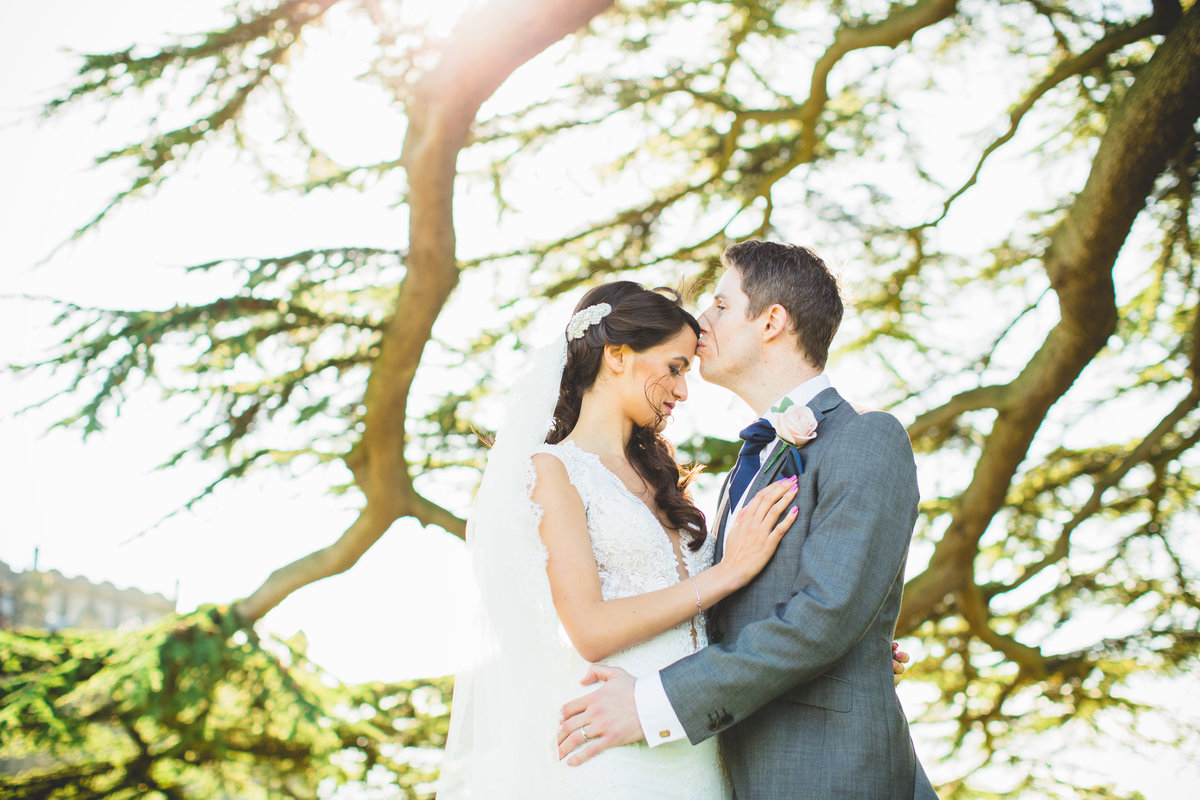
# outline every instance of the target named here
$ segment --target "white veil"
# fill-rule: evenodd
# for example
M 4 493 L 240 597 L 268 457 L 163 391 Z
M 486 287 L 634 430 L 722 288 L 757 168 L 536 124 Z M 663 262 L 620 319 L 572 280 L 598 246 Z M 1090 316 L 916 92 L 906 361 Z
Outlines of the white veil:
M 471 663 L 456 675 L 449 732 L 437 790 L 437 800 L 466 800 L 523 798 L 560 800 L 564 795 L 562 780 L 567 768 L 558 761 L 556 729 L 561 702 L 581 691 L 578 682 L 587 667 L 559 627 L 545 569 L 547 556 L 537 530 L 541 512 L 529 496 L 535 478 L 530 458 L 550 430 L 566 357 L 567 338 L 562 333 L 536 354 L 532 367 L 510 391 L 509 410 L 491 451 L 468 522 L 466 536 L 478 597 L 469 647 Z

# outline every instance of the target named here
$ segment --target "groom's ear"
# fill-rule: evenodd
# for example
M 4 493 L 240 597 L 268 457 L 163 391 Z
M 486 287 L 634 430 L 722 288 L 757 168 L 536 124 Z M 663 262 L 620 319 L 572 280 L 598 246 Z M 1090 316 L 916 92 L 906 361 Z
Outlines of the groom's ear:
M 762 335 L 764 343 L 771 341 L 788 331 L 790 324 L 790 317 L 786 309 L 780 304 L 772 304 L 763 312 L 764 324 Z

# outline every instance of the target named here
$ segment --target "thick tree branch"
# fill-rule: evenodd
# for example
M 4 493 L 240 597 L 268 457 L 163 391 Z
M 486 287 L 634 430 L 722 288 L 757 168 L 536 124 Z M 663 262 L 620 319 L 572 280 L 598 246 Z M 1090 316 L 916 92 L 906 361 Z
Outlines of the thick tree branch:
M 1059 301 L 1061 320 L 1010 388 L 1021 401 L 1001 411 L 986 440 L 971 481 L 959 499 L 953 518 L 925 571 L 909 582 L 897 630 L 913 631 L 950 593 L 957 592 L 971 577 L 979 539 L 1003 504 L 1012 479 L 1049 408 L 1068 390 L 1115 329 L 1116 313 L 1112 275 L 1113 264 L 1157 177 L 1167 166 L 1200 115 L 1200 7 L 1193 5 L 1164 40 L 1116 109 L 1101 141 L 1087 181 L 1051 239 L 1042 261 Z
M 811 80 L 809 95 L 804 104 L 802 142 L 804 151 L 810 153 L 815 151 L 818 138 L 815 124 L 829 99 L 827 84 L 832 69 L 847 54 L 856 50 L 882 46 L 894 48 L 913 37 L 916 33 L 954 15 L 958 0 L 919 0 L 911 5 L 892 4 L 887 17 L 876 22 L 860 23 L 839 28 L 831 45 L 815 64 Z
M 976 182 L 990 156 L 1014 137 L 1024 117 L 1047 92 L 1073 77 L 1083 74 L 1103 64 L 1108 55 L 1163 30 L 1158 19 L 1154 17 L 1147 18 L 1119 27 L 1082 53 L 1059 62 L 1038 84 L 1026 94 L 1010 113 L 1009 128 L 983 150 L 971 174 L 965 182 L 944 201 L 942 211 L 937 218 L 922 225 L 923 228 L 935 227 L 945 218 L 955 201 L 969 190 Z
M 1008 406 L 1014 395 L 1009 385 L 989 385 L 975 388 L 959 393 L 941 406 L 930 410 L 918 416 L 908 427 L 908 433 L 914 444 L 920 439 L 927 437 L 937 437 L 963 413 L 988 408 L 1000 410 Z
M 1045 676 L 1044 658 L 1038 649 L 1023 644 L 1010 637 L 999 634 L 989 624 L 990 616 L 984 596 L 975 583 L 969 581 L 964 584 L 958 598 L 960 608 L 968 624 L 970 632 L 996 650 L 1002 653 L 1019 666 L 1021 670 L 1039 680 Z
M 1052 550 L 1041 559 L 1025 568 L 1017 578 L 1008 583 L 983 587 L 983 593 L 988 600 L 995 596 L 1009 592 L 1023 585 L 1042 571 L 1065 558 L 1069 554 L 1071 535 L 1077 527 L 1102 508 L 1101 498 L 1105 491 L 1117 485 L 1134 467 L 1147 461 L 1156 453 L 1160 443 L 1165 436 L 1174 430 L 1176 425 L 1200 404 L 1200 394 L 1193 392 L 1186 397 L 1165 417 L 1153 429 L 1116 468 L 1095 480 L 1092 492 L 1088 499 L 1062 528 Z
M 452 207 L 457 155 L 468 139 L 478 109 L 512 71 L 613 4 L 613 0 L 562 0 L 534 3 L 523 0 L 494 0 L 463 20 L 443 46 L 437 65 L 415 85 L 408 107 L 409 124 L 400 158 L 408 174 L 409 244 L 406 275 L 401 284 L 394 314 L 384 328 L 379 356 L 368 380 L 364 401 L 366 407 L 362 439 L 346 460 L 366 501 L 358 519 L 335 544 L 278 570 L 252 595 L 237 604 L 236 612 L 249 624 L 258 619 L 297 588 L 349 568 L 401 516 L 420 514 L 461 533 L 461 521 L 416 494 L 405 453 L 408 396 L 434 323 L 459 280 Z

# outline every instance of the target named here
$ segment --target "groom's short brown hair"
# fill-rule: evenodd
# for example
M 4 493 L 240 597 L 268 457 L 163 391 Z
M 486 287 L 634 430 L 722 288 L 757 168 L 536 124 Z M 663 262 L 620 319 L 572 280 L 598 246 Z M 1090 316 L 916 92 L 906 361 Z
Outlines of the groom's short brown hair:
M 811 364 L 818 369 L 824 369 L 833 337 L 840 324 L 844 309 L 836 278 L 817 254 L 808 247 L 756 240 L 747 240 L 728 246 L 722 256 L 722 263 L 739 271 L 742 289 L 749 299 L 747 314 L 750 319 L 756 318 L 772 304 L 779 304 L 786 310 L 802 350 Z

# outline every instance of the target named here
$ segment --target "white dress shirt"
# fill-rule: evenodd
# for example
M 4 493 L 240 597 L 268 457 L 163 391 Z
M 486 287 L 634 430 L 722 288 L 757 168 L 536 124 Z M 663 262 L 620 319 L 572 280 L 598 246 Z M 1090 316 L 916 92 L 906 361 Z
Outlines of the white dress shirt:
M 659 671 L 650 675 L 637 677 L 634 684 L 635 705 L 641 727 L 646 740 L 651 747 L 684 738 L 686 734 L 663 688 Z M 798 405 L 806 405 L 822 391 L 832 386 L 829 378 L 822 373 L 806 381 L 784 396 Z M 771 449 L 765 446 L 759 455 L 761 469 Z M 736 507 L 728 510 L 732 513 L 745 502 L 750 493 L 746 491 Z

